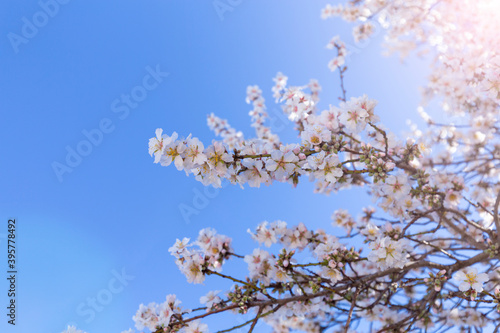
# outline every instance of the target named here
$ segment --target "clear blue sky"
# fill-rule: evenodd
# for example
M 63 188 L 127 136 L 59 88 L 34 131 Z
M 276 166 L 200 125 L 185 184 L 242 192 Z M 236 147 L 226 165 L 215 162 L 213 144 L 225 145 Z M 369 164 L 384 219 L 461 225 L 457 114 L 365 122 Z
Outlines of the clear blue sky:
M 321 21 L 320 10 L 328 1 L 266 0 L 245 0 L 220 16 L 211 1 L 166 0 L 105 2 L 71 0 L 57 6 L 45 6 L 52 16 L 42 14 L 40 2 L 7 0 L 0 3 L 0 64 L 0 127 L 0 236 L 5 237 L 7 218 L 16 218 L 18 223 L 18 273 L 17 326 L 6 325 L 7 296 L 5 238 L 0 238 L 0 332 L 61 332 L 69 322 L 90 333 L 119 332 L 133 326 L 132 318 L 140 303 L 162 302 L 167 294 L 176 293 L 186 306 L 197 307 L 199 297 L 208 291 L 228 287 L 214 278 L 208 278 L 204 286 L 187 284 L 167 250 L 178 237 L 196 238 L 199 229 L 210 226 L 234 239 L 236 252 L 243 254 L 257 246 L 245 231 L 264 220 L 284 220 L 292 225 L 302 222 L 331 231 L 330 215 L 337 208 L 349 208 L 356 215 L 362 206 L 372 203 L 360 200 L 362 191 L 351 191 L 328 197 L 312 194 L 312 184 L 302 183 L 295 191 L 287 184 L 258 189 L 225 187 L 187 223 L 178 210 L 181 204 L 193 205 L 194 191 L 203 191 L 202 185 L 172 167 L 166 168 L 155 165 L 147 150 L 148 141 L 158 127 L 187 136 L 190 132 L 208 144 L 214 136 L 206 126 L 206 115 L 213 112 L 250 137 L 255 133 L 249 125 L 249 106 L 245 102 L 246 85 L 257 84 L 262 88 L 271 114 L 278 110 L 271 96 L 272 77 L 279 71 L 288 75 L 290 85 L 304 85 L 313 77 L 322 84 L 321 107 L 325 108 L 339 97 L 338 74 L 328 72 L 327 63 L 334 53 L 324 47 L 333 35 L 339 34 L 348 43 L 354 45 L 348 24 L 338 20 Z M 401 65 L 397 57 L 382 58 L 381 34 L 365 45 L 359 47 L 350 59 L 346 82 L 349 97 L 365 94 L 380 101 L 377 110 L 388 127 L 400 133 L 407 118 L 415 119 L 419 98 L 417 87 L 424 83 L 425 63 L 413 58 Z M 67 164 L 68 150 L 80 149 L 88 155 L 56 174 L 53 165 Z M 85 133 L 100 128 L 108 133 L 94 136 L 95 145 L 85 145 Z M 286 140 L 296 140 L 292 124 L 278 133 Z M 228 263 L 228 271 L 241 275 L 244 266 Z M 139 103 L 126 106 L 126 96 L 133 93 L 140 99 Z M 148 73 L 157 69 L 169 75 L 148 77 Z M 96 312 L 88 303 L 91 298 L 99 298 Z M 124 269 L 129 279 L 116 279 Z

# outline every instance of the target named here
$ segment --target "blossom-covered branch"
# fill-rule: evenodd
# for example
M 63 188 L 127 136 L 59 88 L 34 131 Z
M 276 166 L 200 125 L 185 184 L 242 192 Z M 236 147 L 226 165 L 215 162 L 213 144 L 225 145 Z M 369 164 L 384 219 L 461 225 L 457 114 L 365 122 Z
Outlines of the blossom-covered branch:
M 387 49 L 405 56 L 414 51 L 433 55 L 432 73 L 425 88 L 419 114 L 428 126 L 422 129 L 411 123 L 408 136 L 403 138 L 388 130 L 377 115 L 378 102 L 367 96 L 348 97 L 344 84 L 350 48 L 336 36 L 326 45 L 338 53 L 327 66 L 333 71 L 339 71 L 341 98 L 322 111 L 318 105 L 321 88 L 316 79 L 303 86 L 289 86 L 287 77 L 279 72 L 274 79 L 273 97 L 298 131 L 299 142 L 282 142 L 266 123 L 267 116 L 264 94 L 258 86 L 248 86 L 246 101 L 254 107 L 249 114 L 257 137 L 249 139 L 212 113 L 208 118 L 208 126 L 222 139 L 206 145 L 193 136 L 166 135 L 160 128 L 149 142 L 149 152 L 156 162 L 166 167 L 171 164 L 208 186 L 220 187 L 224 179 L 238 186 L 258 187 L 276 182 L 286 182 L 296 186 L 304 179 L 314 182 L 317 192 L 326 194 L 356 186 L 365 187 L 378 208 L 367 206 L 355 216 L 342 208 L 332 213 L 332 225 L 344 228 L 345 234 L 335 236 L 322 229 L 312 230 L 302 223 L 291 226 L 284 221 L 262 222 L 249 235 L 261 245 L 248 255 L 237 254 L 231 239 L 210 228 L 203 229 L 193 243 L 188 237 L 178 241 L 169 249 L 189 283 L 202 283 L 210 276 L 228 280 L 228 291 L 211 291 L 200 299 L 203 307 L 192 310 L 182 308 L 176 295 L 168 295 L 164 302 L 141 305 L 134 318 L 136 328 L 158 332 L 209 332 L 203 318 L 228 311 L 237 314 L 253 313 L 252 319 L 223 332 L 245 327 L 252 333 L 259 321 L 264 321 L 276 332 L 295 330 L 311 332 L 414 332 L 443 331 L 452 326 L 486 332 L 499 329 L 500 293 L 500 225 L 498 212 L 500 203 L 500 34 L 500 7 L 496 0 L 353 0 L 344 5 L 326 6 L 321 13 L 323 19 L 337 15 L 349 22 L 358 22 L 352 32 L 356 41 L 366 40 L 378 29 L 384 29 Z M 225 275 L 222 268 L 232 260 L 244 260 L 249 273 L 236 276 Z M 432 99 L 440 101 L 445 119 L 435 120 L 423 108 Z

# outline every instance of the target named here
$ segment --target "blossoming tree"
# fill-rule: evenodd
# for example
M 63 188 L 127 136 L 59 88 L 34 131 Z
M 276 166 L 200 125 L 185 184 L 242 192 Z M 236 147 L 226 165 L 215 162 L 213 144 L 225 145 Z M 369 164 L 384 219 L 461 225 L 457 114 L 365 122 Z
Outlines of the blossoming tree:
M 261 245 L 250 254 L 240 254 L 229 238 L 209 228 L 201 230 L 196 240 L 178 240 L 169 250 L 189 283 L 202 283 L 209 274 L 230 280 L 234 285 L 228 292 L 212 291 L 199 299 L 204 306 L 193 311 L 182 308 L 176 295 L 168 295 L 164 302 L 141 305 L 133 318 L 137 329 L 155 332 L 209 332 L 203 318 L 228 311 L 236 314 L 252 313 L 252 319 L 228 330 L 244 327 L 251 333 L 259 321 L 264 321 L 276 332 L 295 330 L 311 332 L 390 332 L 445 331 L 453 326 L 465 330 L 496 332 L 500 329 L 500 269 L 499 265 L 500 143 L 499 137 L 500 84 L 500 7 L 498 0 L 353 0 L 344 5 L 326 6 L 320 15 L 325 19 L 336 16 L 357 24 L 353 31 L 356 41 L 367 39 L 377 28 L 384 29 L 387 50 L 406 56 L 409 52 L 426 52 L 434 57 L 430 79 L 423 92 L 424 100 L 437 99 L 450 121 L 437 122 L 420 107 L 420 114 L 428 125 L 423 130 L 412 124 L 410 137 L 402 138 L 386 129 L 377 115 L 377 101 L 367 96 L 348 96 L 343 83 L 348 48 L 337 36 L 327 44 L 336 54 L 327 67 L 339 74 L 341 98 L 324 111 L 317 108 L 321 87 L 315 79 L 304 86 L 289 86 L 287 76 L 280 73 L 274 78 L 273 97 L 296 128 L 300 139 L 295 143 L 284 143 L 266 124 L 266 103 L 259 86 L 248 86 L 247 101 L 254 108 L 249 112 L 257 137 L 247 138 L 214 114 L 208 115 L 208 125 L 221 139 L 207 144 L 192 136 L 165 135 L 160 128 L 148 144 L 155 163 L 174 166 L 207 186 L 221 187 L 223 180 L 241 186 L 257 187 L 285 181 L 295 186 L 304 179 L 315 183 L 316 192 L 326 194 L 356 186 L 366 187 L 379 208 L 366 207 L 360 219 L 341 209 L 332 213 L 333 224 L 346 228 L 341 240 L 323 230 L 313 230 L 302 224 L 292 226 L 283 221 L 261 222 L 250 235 Z M 228 260 L 242 260 L 249 266 L 246 276 L 227 276 L 222 271 Z M 308 252 L 310 260 L 305 262 L 295 259 L 300 252 Z M 366 242 L 369 248 L 362 251 L 355 246 Z M 281 247 L 273 253 L 264 248 Z

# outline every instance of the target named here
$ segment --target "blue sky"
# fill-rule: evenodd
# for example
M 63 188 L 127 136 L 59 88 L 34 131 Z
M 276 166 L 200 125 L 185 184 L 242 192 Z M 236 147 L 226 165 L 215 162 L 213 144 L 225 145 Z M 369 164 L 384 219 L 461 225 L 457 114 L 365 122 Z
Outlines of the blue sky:
M 7 1 L 0 3 L 1 111 L 0 152 L 0 236 L 6 237 L 8 218 L 16 218 L 18 237 L 18 273 L 17 326 L 6 325 L 4 309 L 1 314 L 0 331 L 13 332 L 61 332 L 69 322 L 90 333 L 119 332 L 133 326 L 132 317 L 140 303 L 162 302 L 167 294 L 176 293 L 186 306 L 196 307 L 200 296 L 210 290 L 227 288 L 228 284 L 209 277 L 204 286 L 187 284 L 167 250 L 178 237 L 196 238 L 199 229 L 210 226 L 234 239 L 236 252 L 243 254 L 257 246 L 245 231 L 264 220 L 284 220 L 293 225 L 302 222 L 309 226 L 334 231 L 330 225 L 330 215 L 337 208 L 349 208 L 355 216 L 364 205 L 362 190 L 355 190 L 327 197 L 313 194 L 311 184 L 303 183 L 295 190 L 285 183 L 259 189 L 226 187 L 218 191 L 198 213 L 185 220 L 178 207 L 183 204 L 192 206 L 196 191 L 204 191 L 203 185 L 172 168 L 156 166 L 147 152 L 147 143 L 157 127 L 186 136 L 191 133 L 208 144 L 214 136 L 206 126 L 206 115 L 213 112 L 249 137 L 253 135 L 245 99 L 246 86 L 258 84 L 264 92 L 270 115 L 277 117 L 278 108 L 271 97 L 272 78 L 279 70 L 288 76 L 290 85 L 304 85 L 313 77 L 323 85 L 320 108 L 336 103 L 339 95 L 338 74 L 328 72 L 327 63 L 335 54 L 324 46 L 337 33 L 356 50 L 348 62 L 346 85 L 349 97 L 365 94 L 380 101 L 377 109 L 385 125 L 399 133 L 408 118 L 415 119 L 419 98 L 418 87 L 425 82 L 426 62 L 413 57 L 401 64 L 398 57 L 381 57 L 381 33 L 365 45 L 356 45 L 350 34 L 350 25 L 339 20 L 320 20 L 320 10 L 328 1 L 275 0 L 233 1 L 229 11 L 217 14 L 213 1 L 131 1 L 109 2 L 72 0 L 54 7 L 52 1 Z M 291 122 L 285 129 L 279 120 L 276 128 L 283 139 L 292 142 L 297 140 Z M 66 160 L 69 151 L 80 149 L 86 155 L 68 165 Z M 5 309 L 7 282 L 3 277 L 0 283 L 0 308 Z M 6 271 L 5 238 L 1 238 L 0 270 Z M 244 265 L 229 262 L 227 271 L 241 274 Z M 126 98 L 130 93 L 140 97 L 140 102 L 127 105 Z M 94 144 L 88 145 L 85 133 L 94 133 Z M 100 298 L 94 311 L 89 303 Z M 40 14 L 44 6 L 53 16 Z M 54 172 L 54 165 L 65 167 Z M 30 31 L 33 21 L 39 25 Z M 222 328 L 214 322 L 212 329 Z

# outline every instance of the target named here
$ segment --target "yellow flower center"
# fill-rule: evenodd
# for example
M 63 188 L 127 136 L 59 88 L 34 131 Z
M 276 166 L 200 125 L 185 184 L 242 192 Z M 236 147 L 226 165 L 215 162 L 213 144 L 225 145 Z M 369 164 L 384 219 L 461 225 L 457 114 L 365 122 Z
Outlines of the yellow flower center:
M 477 278 L 476 274 L 475 274 L 471 272 L 472 273 L 467 273 L 466 276 L 467 280 L 466 281 L 472 285 L 473 284 L 477 282 L 477 281 L 476 277 Z
M 179 155 L 177 151 L 177 149 L 173 148 L 169 148 L 166 153 L 167 156 L 171 156 L 173 159 L 177 156 Z
M 392 247 L 392 245 L 388 247 L 386 247 L 386 257 L 389 256 L 393 256 L 393 252 L 396 250 Z

